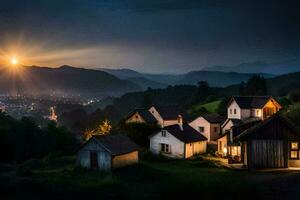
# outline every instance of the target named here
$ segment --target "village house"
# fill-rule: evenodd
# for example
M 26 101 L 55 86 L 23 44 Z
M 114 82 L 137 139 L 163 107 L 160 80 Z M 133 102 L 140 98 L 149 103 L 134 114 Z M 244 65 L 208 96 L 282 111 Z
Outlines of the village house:
M 155 117 L 150 113 L 148 109 L 147 109 L 139 108 L 141 109 L 136 109 L 128 114 L 126 118 L 125 119 L 125 123 L 144 123 L 153 124 L 157 123 L 157 121 Z
M 205 137 L 186 123 L 173 124 L 169 126 L 165 126 L 162 130 L 154 134 L 149 137 L 150 141 L 150 151 L 155 154 L 160 154 L 168 157 L 185 159 L 195 155 L 205 153 L 207 146 L 207 138 Z
M 208 142 L 214 142 L 215 139 L 220 136 L 221 132 L 221 125 L 225 120 L 225 118 L 217 114 L 203 114 L 192 121 L 188 124 L 203 135 L 208 139 Z
M 150 113 L 154 116 L 157 121 L 158 125 L 159 125 L 162 127 L 168 126 L 180 123 L 180 121 L 187 120 L 188 120 L 188 115 L 185 110 L 178 106 L 159 106 L 153 105 L 148 109 Z
M 229 161 L 237 162 L 241 161 L 241 146 L 239 141 L 234 141 L 234 138 L 240 134 L 254 125 L 268 118 L 273 115 L 281 109 L 281 105 L 273 98 L 269 96 L 240 96 L 236 97 L 232 97 L 228 105 L 227 110 L 227 118 L 223 124 L 221 125 L 222 133 L 216 140 L 218 145 L 217 152 L 218 154 L 229 158 Z
M 281 105 L 273 98 L 269 96 L 234 96 L 236 97 L 232 97 L 228 105 L 227 111 L 228 115 L 227 118 L 230 119 L 243 119 L 251 117 L 257 117 L 262 119 L 263 120 L 271 116 L 281 109 Z
M 77 165 L 86 168 L 93 169 L 97 169 L 103 171 L 110 171 L 110 170 L 138 163 L 139 159 L 138 154 L 138 146 L 125 135 L 123 134 L 116 134 L 112 135 L 94 136 L 90 139 L 81 147 L 77 153 Z
M 257 124 L 246 130 L 236 137 L 235 140 L 241 142 L 242 152 L 241 151 L 242 158 L 242 162 L 249 168 L 279 168 L 296 167 L 300 167 L 300 130 L 292 124 L 286 118 L 279 115 L 280 114 L 276 114 L 271 117 Z

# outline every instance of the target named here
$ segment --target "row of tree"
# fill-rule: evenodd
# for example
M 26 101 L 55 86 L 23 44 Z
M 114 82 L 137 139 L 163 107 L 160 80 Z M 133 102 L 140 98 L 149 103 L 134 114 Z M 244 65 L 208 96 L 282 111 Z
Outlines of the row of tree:
M 21 162 L 25 160 L 36 158 L 42 158 L 51 154 L 57 154 L 64 155 L 73 153 L 79 144 L 75 136 L 62 127 L 58 127 L 55 122 L 50 122 L 45 128 L 41 128 L 37 125 L 35 121 L 28 117 L 24 117 L 20 120 L 15 119 L 9 116 L 2 112 L 0 112 L 0 162 L 11 162 L 16 163 Z

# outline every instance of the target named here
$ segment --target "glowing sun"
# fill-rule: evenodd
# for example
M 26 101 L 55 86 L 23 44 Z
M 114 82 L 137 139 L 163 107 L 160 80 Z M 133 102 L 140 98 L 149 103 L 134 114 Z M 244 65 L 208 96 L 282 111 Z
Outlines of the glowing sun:
M 14 65 L 18 64 L 18 59 L 15 57 L 13 57 L 13 59 L 12 57 L 10 61 L 12 65 Z

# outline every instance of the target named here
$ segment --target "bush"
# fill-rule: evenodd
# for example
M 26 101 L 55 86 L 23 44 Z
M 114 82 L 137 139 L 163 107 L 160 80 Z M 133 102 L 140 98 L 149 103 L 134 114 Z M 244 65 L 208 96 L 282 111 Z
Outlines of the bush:
M 45 166 L 45 162 L 41 160 L 33 159 L 26 161 L 20 165 L 22 166 L 20 167 L 32 170 L 43 168 Z
M 17 177 L 18 176 L 25 177 L 32 177 L 33 173 L 32 172 L 29 168 L 21 166 L 21 167 L 18 168 L 16 172 Z

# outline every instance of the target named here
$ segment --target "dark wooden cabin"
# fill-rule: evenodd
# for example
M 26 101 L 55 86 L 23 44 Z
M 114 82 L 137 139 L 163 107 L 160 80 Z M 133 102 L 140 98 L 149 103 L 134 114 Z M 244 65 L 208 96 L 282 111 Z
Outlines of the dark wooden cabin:
M 249 167 L 247 168 L 279 168 L 296 167 L 300 167 L 300 133 L 299 129 L 292 124 L 289 120 L 283 117 L 278 114 L 277 114 L 264 121 L 246 130 L 235 138 L 237 140 L 241 142 L 242 146 L 241 150 L 242 158 L 243 163 Z

